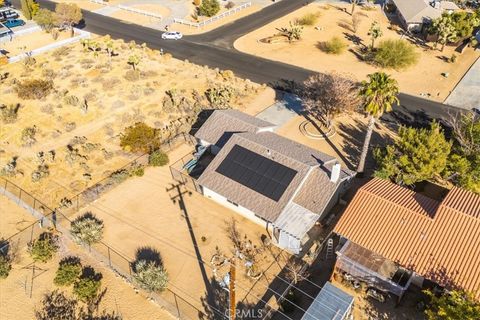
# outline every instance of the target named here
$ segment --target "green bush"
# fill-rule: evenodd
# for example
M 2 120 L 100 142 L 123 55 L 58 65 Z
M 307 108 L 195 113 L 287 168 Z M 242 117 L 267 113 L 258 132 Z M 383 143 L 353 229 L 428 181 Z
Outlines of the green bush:
M 319 16 L 319 14 L 317 13 L 308 13 L 306 14 L 300 18 L 296 19 L 297 24 L 304 26 L 312 26 L 316 24 L 318 20 Z
M 11 269 L 11 263 L 10 258 L 6 255 L 0 253 L 0 279 L 2 279 L 7 278 Z
M 135 263 L 133 268 L 134 272 L 133 277 L 140 287 L 148 291 L 153 292 L 158 292 L 162 291 L 167 288 L 168 282 L 168 275 L 165 269 L 160 265 L 152 261 L 140 260 Z
M 102 239 L 103 235 L 104 228 L 103 221 L 97 218 L 92 214 L 92 213 L 88 212 L 83 215 L 75 219 L 71 224 L 71 229 L 70 231 L 75 242 L 81 244 L 90 246 L 91 245 L 98 242 Z
M 66 257 L 60 261 L 54 280 L 54 284 L 58 286 L 68 286 L 73 284 L 80 276 L 82 272 L 82 267 L 79 258 L 75 257 Z
M 139 122 L 134 125 L 127 127 L 120 137 L 120 146 L 125 150 L 131 152 L 149 152 L 158 148 L 160 144 L 160 139 L 159 139 L 157 131 L 153 128 L 142 122 Z
M 128 171 L 124 169 L 123 169 L 113 172 L 109 178 L 114 184 L 118 184 L 126 180 L 130 177 L 130 175 Z
M 133 176 L 138 176 L 140 177 L 144 175 L 144 168 L 145 167 L 138 165 L 134 167 L 130 170 L 130 175 Z
M 163 166 L 168 164 L 169 163 L 169 159 L 167 154 L 159 150 L 152 152 L 149 156 L 149 165 L 154 166 Z
M 15 85 L 14 89 L 17 94 L 19 98 L 26 99 L 41 99 L 47 96 L 53 89 L 53 81 L 49 80 L 35 79 L 26 80 L 19 82 Z
M 342 53 L 346 50 L 347 46 L 347 45 L 341 38 L 337 37 L 332 37 L 330 40 L 325 42 L 321 44 L 321 48 L 325 53 L 330 54 L 335 54 L 337 55 Z
M 201 5 L 198 8 L 198 14 L 202 16 L 212 17 L 213 16 L 217 14 L 220 10 L 220 4 L 218 0 L 203 0 Z
M 384 68 L 403 69 L 416 64 L 418 62 L 419 56 L 415 49 L 415 46 L 407 42 L 408 41 L 397 39 L 399 40 L 387 40 L 381 41 L 374 55 L 374 61 L 379 65 Z
M 73 289 L 73 293 L 81 300 L 85 302 L 89 302 L 96 297 L 100 289 L 101 285 L 101 280 L 102 276 L 100 273 L 96 273 L 94 269 L 90 267 L 85 267 L 82 272 L 81 277 L 75 283 Z
M 33 260 L 37 262 L 46 262 L 53 258 L 54 254 L 57 252 L 58 248 L 57 242 L 57 237 L 52 234 L 47 232 L 41 234 L 37 240 L 30 242 L 28 246 L 28 250 Z

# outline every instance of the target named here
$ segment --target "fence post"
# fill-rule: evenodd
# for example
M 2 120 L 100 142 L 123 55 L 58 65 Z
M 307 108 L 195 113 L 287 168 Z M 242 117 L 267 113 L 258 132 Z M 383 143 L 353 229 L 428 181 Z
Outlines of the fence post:
M 110 248 L 111 247 L 107 246 L 108 252 L 108 259 L 110 268 L 112 268 L 111 259 Z

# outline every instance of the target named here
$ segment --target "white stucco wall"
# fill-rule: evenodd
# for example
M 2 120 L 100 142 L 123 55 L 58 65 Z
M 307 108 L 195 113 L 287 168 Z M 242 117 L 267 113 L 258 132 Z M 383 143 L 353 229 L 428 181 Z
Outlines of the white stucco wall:
M 227 198 L 226 198 L 211 190 L 203 186 L 203 195 L 221 204 L 226 207 L 231 209 L 238 213 L 244 217 L 256 223 L 265 228 L 267 227 L 267 222 L 256 216 L 253 212 L 248 209 L 241 206 L 237 206 L 227 201 Z

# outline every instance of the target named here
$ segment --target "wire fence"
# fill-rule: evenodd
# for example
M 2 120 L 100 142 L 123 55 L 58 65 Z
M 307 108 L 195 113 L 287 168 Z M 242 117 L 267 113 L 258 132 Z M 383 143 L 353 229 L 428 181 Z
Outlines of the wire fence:
M 203 21 L 199 22 L 194 22 L 183 19 L 178 18 L 174 18 L 174 22 L 180 24 L 182 24 L 196 28 L 204 27 L 205 26 L 216 21 L 220 20 L 244 9 L 252 6 L 252 2 L 248 2 L 233 8 L 220 14 Z
M 82 208 L 96 200 L 104 193 L 112 189 L 117 185 L 125 180 L 128 176 L 128 174 L 137 168 L 148 166 L 149 153 L 146 153 L 139 156 L 106 177 L 69 199 L 63 202 L 62 211 L 69 217 L 77 212 Z M 190 135 L 186 133 L 180 133 L 163 142 L 160 147 L 162 151 L 167 152 L 184 143 L 195 145 L 195 139 Z
M 54 229 L 67 239 L 72 240 L 70 232 L 71 221 L 68 217 L 73 211 L 77 212 L 83 206 L 96 199 L 88 196 L 92 191 L 88 189 L 74 197 L 75 205 L 68 208 L 60 208 L 52 209 L 31 194 L 15 184 L 0 176 L 0 192 L 33 215 L 38 220 L 0 243 L 0 252 L 7 255 L 12 248 L 24 248 L 43 233 L 49 230 Z M 144 293 L 150 298 L 167 311 L 180 319 L 194 319 L 206 317 L 206 311 L 195 305 L 197 302 L 178 292 L 171 287 L 160 294 L 154 293 Z M 132 259 L 119 252 L 104 242 L 100 241 L 90 247 L 82 247 L 89 255 L 109 268 L 128 282 L 133 284 L 132 271 Z M 176 147 L 180 143 L 194 143 L 193 137 L 182 133 L 167 141 L 162 145 L 162 149 L 167 151 Z M 114 186 L 111 183 L 111 175 L 95 184 L 95 193 L 97 197 Z M 148 154 L 143 154 L 119 170 L 127 169 L 131 167 L 148 163 Z

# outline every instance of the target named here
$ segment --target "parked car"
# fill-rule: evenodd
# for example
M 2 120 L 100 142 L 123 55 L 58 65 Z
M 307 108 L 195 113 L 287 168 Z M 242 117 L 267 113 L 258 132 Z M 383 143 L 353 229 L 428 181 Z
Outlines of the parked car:
M 20 19 L 10 19 L 3 23 L 6 27 L 11 28 L 12 28 L 25 25 L 25 21 L 24 21 Z
M 164 32 L 161 37 L 163 38 L 161 39 L 177 40 L 181 39 L 183 37 L 182 33 L 174 31 L 170 31 L 172 32 Z
M 0 22 L 2 22 L 9 19 L 17 19 L 19 16 L 19 14 L 15 11 L 14 10 L 7 7 L 3 7 L 5 8 L 0 8 Z

